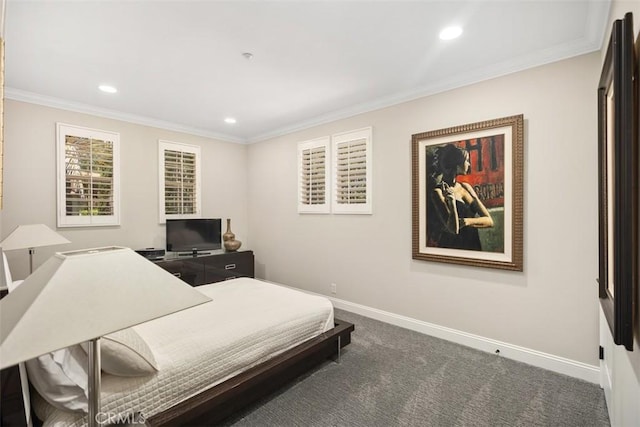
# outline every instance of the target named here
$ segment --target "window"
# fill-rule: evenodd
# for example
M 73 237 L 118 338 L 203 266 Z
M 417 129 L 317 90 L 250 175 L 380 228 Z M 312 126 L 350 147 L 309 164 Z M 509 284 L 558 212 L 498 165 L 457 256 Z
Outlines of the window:
M 371 148 L 372 132 L 371 127 L 359 130 L 338 134 L 332 136 L 332 160 L 333 190 L 332 209 L 333 213 L 350 214 L 372 214 L 372 204 L 371 200 L 372 188 Z
M 160 223 L 165 223 L 167 219 L 201 218 L 201 192 L 200 147 L 160 140 L 159 145 L 159 168 L 160 174 L 159 179 Z
M 304 142 L 298 144 L 298 213 L 329 213 L 330 208 L 329 197 L 329 136 Z
M 120 224 L 119 175 L 119 134 L 117 133 L 57 123 L 57 155 L 58 177 L 57 184 L 58 206 L 57 227 L 92 226 L 111 226 Z

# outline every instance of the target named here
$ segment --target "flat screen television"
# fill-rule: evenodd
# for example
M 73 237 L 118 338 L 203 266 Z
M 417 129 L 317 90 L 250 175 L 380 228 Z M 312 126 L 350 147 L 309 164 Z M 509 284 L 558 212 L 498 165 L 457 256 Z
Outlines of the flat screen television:
M 170 252 L 189 252 L 194 255 L 199 252 L 218 249 L 221 249 L 221 219 L 180 219 L 166 220 L 166 249 Z

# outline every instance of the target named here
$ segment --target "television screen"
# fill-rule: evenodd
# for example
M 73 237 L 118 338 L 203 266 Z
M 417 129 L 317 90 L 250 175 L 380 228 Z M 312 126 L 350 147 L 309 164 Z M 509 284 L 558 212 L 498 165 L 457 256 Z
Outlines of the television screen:
M 221 219 L 188 219 L 166 220 L 166 249 L 170 252 L 194 252 L 218 249 L 221 249 Z

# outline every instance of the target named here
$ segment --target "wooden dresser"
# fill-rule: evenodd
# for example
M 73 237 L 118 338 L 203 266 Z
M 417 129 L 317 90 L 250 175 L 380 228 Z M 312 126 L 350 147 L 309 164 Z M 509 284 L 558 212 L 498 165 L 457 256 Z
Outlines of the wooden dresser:
M 191 285 L 195 286 L 227 280 L 239 277 L 254 277 L 254 256 L 253 251 L 245 250 L 246 251 L 211 253 L 213 254 L 182 257 L 175 257 L 167 258 L 154 262 L 159 266 L 175 275 Z

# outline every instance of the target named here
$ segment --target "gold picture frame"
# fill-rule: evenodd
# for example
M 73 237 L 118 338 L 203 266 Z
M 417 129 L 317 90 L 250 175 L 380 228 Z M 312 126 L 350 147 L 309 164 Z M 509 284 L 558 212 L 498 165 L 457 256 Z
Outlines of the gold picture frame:
M 412 259 L 519 271 L 523 271 L 523 133 L 524 121 L 523 114 L 432 131 L 412 135 Z

